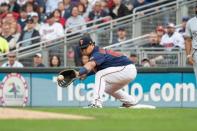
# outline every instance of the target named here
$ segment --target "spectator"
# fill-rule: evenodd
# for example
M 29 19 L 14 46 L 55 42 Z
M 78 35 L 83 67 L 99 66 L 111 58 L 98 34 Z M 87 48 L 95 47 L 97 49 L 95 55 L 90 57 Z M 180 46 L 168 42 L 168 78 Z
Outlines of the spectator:
M 113 42 L 113 44 L 122 42 L 127 40 L 127 33 L 125 29 L 123 28 L 119 28 L 117 34 L 117 38 L 116 36 Z
M 169 23 L 167 26 L 167 30 L 166 34 L 162 37 L 160 44 L 165 47 L 166 47 L 167 50 L 170 50 L 174 47 L 180 47 L 178 48 L 183 49 L 185 48 L 184 43 L 184 39 L 182 35 L 180 33 L 176 32 L 175 31 L 175 25 L 173 23 Z
M 9 2 L 10 6 L 9 11 L 12 12 L 14 12 L 19 13 L 20 9 L 20 7 L 16 1 L 17 0 L 10 0 L 10 4 Z
M 86 20 L 84 21 L 88 21 L 88 16 L 87 15 L 89 14 L 86 13 L 86 9 L 84 5 L 82 3 L 78 3 L 77 5 L 79 13 L 79 15 L 80 15 Z
M 37 12 L 33 12 L 35 13 L 32 13 L 30 17 L 32 17 L 35 29 L 38 30 L 40 30 L 40 26 L 41 26 L 39 22 L 39 17 Z
M 58 8 L 58 3 L 62 1 L 63 0 L 47 0 L 46 3 L 46 13 L 49 14 L 54 11 L 54 10 Z
M 9 52 L 9 45 L 7 41 L 7 40 L 0 36 L 0 53 L 5 53 Z
M 45 66 L 42 62 L 42 54 L 38 53 L 37 52 L 34 56 L 33 61 L 33 67 L 45 67 Z
M 63 17 L 61 17 L 61 11 L 59 9 L 55 9 L 53 13 L 53 16 L 55 20 L 55 22 L 56 22 L 60 23 L 64 28 L 65 22 L 65 21 Z
M 101 9 L 101 2 L 99 1 L 97 1 L 94 6 L 94 10 L 90 12 L 89 16 L 89 20 L 95 20 L 100 18 L 105 17 L 108 15 L 106 11 L 105 13 L 105 11 Z
M 160 42 L 162 37 L 165 33 L 165 28 L 164 30 L 163 26 L 157 26 L 156 31 L 157 36 L 158 34 L 158 41 Z
M 152 66 L 150 60 L 148 58 L 144 58 L 143 60 L 142 58 L 141 64 L 142 62 L 142 67 L 151 67 Z
M 125 16 L 130 14 L 128 13 L 130 13 L 128 9 L 125 5 L 121 3 L 123 1 L 121 0 L 113 0 L 114 4 L 113 8 L 111 9 L 110 10 L 110 16 L 114 19 L 119 18 Z
M 138 57 L 135 53 L 131 53 L 129 58 L 133 63 L 133 65 L 134 63 L 136 67 L 140 67 L 142 65 L 139 65 L 138 58 Z
M 50 67 L 60 67 L 61 65 L 60 57 L 56 55 L 53 55 L 50 59 Z
M 24 67 L 23 64 L 16 60 L 16 54 L 12 52 L 11 51 L 8 55 L 8 61 L 4 63 L 1 67 L 18 67 L 16 68 L 20 67 L 20 68 Z
M 25 10 L 22 8 L 20 11 L 20 19 L 19 17 L 18 22 L 20 24 L 22 31 L 24 29 L 26 25 L 26 21 L 28 16 Z
M 50 14 L 47 18 L 47 23 L 41 25 L 39 32 L 41 36 L 42 40 L 52 40 L 57 39 L 63 36 L 64 36 L 64 31 L 63 26 L 59 23 L 55 22 L 55 20 L 53 16 L 53 14 Z
M 27 30 L 23 30 L 19 38 L 18 42 L 19 42 L 33 38 L 38 37 L 40 36 L 38 31 L 36 30 L 35 29 L 35 25 L 33 19 L 34 18 L 29 17 L 27 20 Z M 40 38 L 36 38 L 38 39 L 34 39 L 30 41 L 26 41 L 21 43 L 20 46 L 25 47 L 36 43 L 40 42 Z
M 75 5 L 72 10 L 72 16 L 69 18 L 68 19 L 66 23 L 66 29 L 68 29 L 67 31 L 68 33 L 75 32 L 82 30 L 85 30 L 86 28 L 86 24 L 85 19 L 81 16 L 79 14 L 78 9 Z
M 39 23 L 43 24 L 45 22 L 46 16 L 44 7 L 40 6 L 38 6 L 38 13 L 39 19 Z
M 101 8 L 103 11 L 107 13 L 108 16 L 110 12 L 110 11 L 107 4 L 108 4 L 106 0 L 101 0 Z
M 16 26 L 17 26 L 14 19 L 13 20 L 12 22 L 11 19 L 3 19 L 2 30 L 2 36 L 6 39 L 9 44 L 9 48 L 10 50 L 14 50 L 16 47 L 16 43 L 18 39 L 18 36 L 16 37 L 13 36 L 13 32 L 16 30 Z
M 181 28 L 177 29 L 177 33 L 178 32 L 183 35 L 181 36 L 184 36 L 185 32 L 186 25 L 188 20 L 189 20 L 189 17 L 185 16 L 187 17 L 183 17 L 182 19 Z
M 64 14 L 64 19 L 66 20 L 71 16 L 72 8 L 73 8 L 71 4 L 71 0 L 63 0 L 64 6 L 65 7 Z
M 6 16 L 9 11 L 9 4 L 7 3 L 2 3 L 0 6 L 0 19 L 2 19 Z
M 27 11 L 27 15 L 31 16 L 31 13 L 35 13 L 34 8 L 32 3 L 28 2 L 27 4 L 26 2 L 25 9 L 26 13 Z
M 123 2 L 122 3 L 127 7 L 131 14 L 132 12 L 133 14 L 134 4 L 133 6 L 134 1 L 133 3 L 134 0 L 123 0 Z
M 88 0 L 80 0 L 80 3 L 84 5 L 85 9 L 85 12 L 83 16 L 85 17 L 83 18 L 87 18 L 89 14 L 92 10 L 93 7 L 92 6 L 89 2 Z
M 65 6 L 63 2 L 59 2 L 58 5 L 58 11 L 59 9 L 61 13 L 61 17 L 65 18 L 64 17 L 65 11 Z
M 147 44 L 143 45 L 143 47 L 148 48 L 155 48 L 162 47 L 159 42 L 158 36 L 155 32 L 151 32 L 149 36 L 149 42 Z

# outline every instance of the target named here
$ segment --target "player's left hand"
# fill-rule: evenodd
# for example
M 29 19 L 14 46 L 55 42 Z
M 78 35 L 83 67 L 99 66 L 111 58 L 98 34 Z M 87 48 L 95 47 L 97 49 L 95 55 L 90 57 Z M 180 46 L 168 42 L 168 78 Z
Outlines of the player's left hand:
M 75 74 L 77 78 L 80 78 L 79 73 L 78 71 L 75 71 Z

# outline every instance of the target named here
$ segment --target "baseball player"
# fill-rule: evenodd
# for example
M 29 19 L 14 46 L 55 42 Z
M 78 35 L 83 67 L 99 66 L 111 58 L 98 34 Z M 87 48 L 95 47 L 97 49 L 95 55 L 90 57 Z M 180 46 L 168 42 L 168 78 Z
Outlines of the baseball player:
M 196 4 L 195 9 L 196 16 L 192 18 L 187 22 L 186 26 L 186 30 L 185 35 L 184 34 L 186 40 L 185 45 L 186 53 L 188 61 L 190 65 L 193 65 L 194 70 L 196 78 L 197 78 L 197 6 Z
M 93 95 L 93 99 L 89 107 L 96 108 L 102 108 L 102 97 L 104 93 L 105 92 L 119 100 L 123 103 L 121 107 L 131 107 L 135 105 L 137 100 L 133 97 L 135 96 L 130 95 L 123 91 L 121 89 L 130 82 L 136 78 L 137 72 L 135 65 L 125 56 L 120 55 L 120 54 L 115 52 L 102 49 L 101 49 L 97 46 L 95 46 L 95 44 L 89 36 L 84 36 L 80 39 L 79 44 L 79 46 L 83 55 L 87 55 L 89 56 L 89 60 L 84 66 L 80 68 L 79 72 L 76 73 L 79 78 L 85 74 L 87 74 L 92 71 L 96 68 L 95 77 L 95 86 L 93 90 L 94 94 Z

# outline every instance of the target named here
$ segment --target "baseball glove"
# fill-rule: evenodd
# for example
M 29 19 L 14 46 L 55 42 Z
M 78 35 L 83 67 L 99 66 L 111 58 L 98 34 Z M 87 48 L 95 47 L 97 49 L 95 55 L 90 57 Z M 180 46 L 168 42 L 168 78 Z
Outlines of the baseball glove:
M 77 77 L 76 76 L 76 72 L 75 74 L 76 70 L 72 69 L 66 69 L 68 70 L 64 70 L 59 73 L 59 75 L 63 75 L 64 77 L 64 79 L 62 80 L 57 79 L 58 85 L 63 88 L 68 87 Z

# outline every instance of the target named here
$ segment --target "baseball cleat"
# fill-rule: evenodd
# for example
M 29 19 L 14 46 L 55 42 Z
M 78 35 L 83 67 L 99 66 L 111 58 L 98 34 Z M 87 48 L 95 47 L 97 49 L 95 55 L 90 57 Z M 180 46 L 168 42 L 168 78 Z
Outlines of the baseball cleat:
M 102 108 L 102 105 L 90 104 L 86 107 L 82 107 L 85 108 Z
M 156 109 L 156 107 L 151 105 L 135 104 L 126 104 L 124 102 L 120 108 L 125 108 L 138 109 Z

